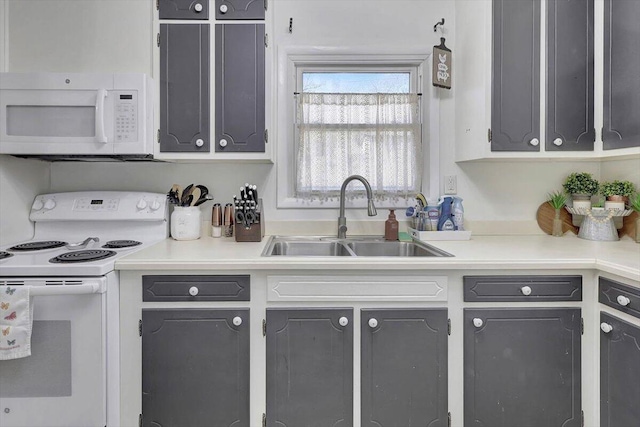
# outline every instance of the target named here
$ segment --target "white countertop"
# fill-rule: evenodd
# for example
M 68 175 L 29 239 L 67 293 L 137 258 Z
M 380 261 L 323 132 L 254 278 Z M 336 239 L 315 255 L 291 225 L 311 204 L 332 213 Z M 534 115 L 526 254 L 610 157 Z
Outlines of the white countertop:
M 252 243 L 238 243 L 232 238 L 216 238 L 206 237 L 192 241 L 176 241 L 170 238 L 152 246 L 117 260 L 116 270 L 264 270 L 284 269 L 381 270 L 434 270 L 485 269 L 489 270 L 538 269 L 552 270 L 569 269 L 595 269 L 640 282 L 640 245 L 626 237 L 617 242 L 598 242 L 580 239 L 570 234 L 560 238 L 543 235 L 531 236 L 474 236 L 470 241 L 444 241 L 432 242 L 435 246 L 454 255 L 454 257 L 285 257 L 280 256 L 262 257 L 262 252 L 269 239 L 266 235 L 262 242 Z

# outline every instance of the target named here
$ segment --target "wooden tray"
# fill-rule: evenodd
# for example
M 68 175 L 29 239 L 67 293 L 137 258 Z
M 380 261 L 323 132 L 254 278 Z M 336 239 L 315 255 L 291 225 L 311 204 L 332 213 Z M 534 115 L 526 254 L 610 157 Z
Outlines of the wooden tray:
M 620 237 L 626 235 L 632 238 L 635 238 L 635 223 L 638 216 L 638 212 L 634 212 L 627 216 L 623 218 L 623 227 L 617 231 Z
M 545 202 L 539 206 L 536 215 L 536 219 L 539 226 L 546 234 L 551 235 L 553 228 L 553 221 L 555 217 L 555 209 L 547 202 Z M 563 224 L 563 233 L 570 231 L 577 235 L 579 229 L 572 224 L 572 216 L 563 207 L 560 211 L 560 218 Z

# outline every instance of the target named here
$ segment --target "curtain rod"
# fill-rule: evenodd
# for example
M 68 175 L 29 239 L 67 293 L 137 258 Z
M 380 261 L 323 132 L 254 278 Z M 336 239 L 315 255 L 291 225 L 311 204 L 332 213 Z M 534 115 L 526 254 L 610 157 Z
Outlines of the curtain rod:
M 293 95 L 296 96 L 302 93 L 300 92 L 293 92 Z M 418 96 L 422 96 L 424 94 L 420 93 L 415 94 Z

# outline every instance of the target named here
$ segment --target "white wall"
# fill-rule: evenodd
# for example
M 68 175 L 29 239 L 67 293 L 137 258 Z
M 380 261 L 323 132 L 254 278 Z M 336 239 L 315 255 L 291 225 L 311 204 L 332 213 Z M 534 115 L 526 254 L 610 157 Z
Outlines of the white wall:
M 28 218 L 31 205 L 35 196 L 48 191 L 50 182 L 50 167 L 49 163 L 33 160 L 20 159 L 0 154 L 0 246 L 31 238 L 33 234 L 33 225 Z
M 482 222 L 514 221 L 528 231 L 538 232 L 535 222 L 535 212 L 549 191 L 560 189 L 565 176 L 574 171 L 586 171 L 600 177 L 600 162 L 510 162 L 454 163 L 455 114 L 455 27 L 466 23 L 455 23 L 454 10 L 456 2 L 445 0 L 376 0 L 372 1 L 344 0 L 280 0 L 270 2 L 274 9 L 273 30 L 269 54 L 275 55 L 276 48 L 285 44 L 321 46 L 397 46 L 399 51 L 405 46 L 432 46 L 439 43 L 440 34 L 433 33 L 433 25 L 442 18 L 446 18 L 445 33 L 447 44 L 454 51 L 454 90 L 440 92 L 440 175 L 457 175 L 459 196 L 463 196 L 468 224 L 480 227 Z M 11 57 L 9 69 L 25 71 L 73 69 L 80 71 L 101 71 L 103 66 L 113 72 L 137 71 L 150 73 L 152 49 L 150 0 L 32 0 L 28 2 L 11 0 L 12 23 L 19 18 L 20 28 L 11 28 L 10 49 L 21 53 Z M 174 182 L 184 185 L 193 182 L 207 185 L 220 204 L 229 201 L 240 185 L 249 182 L 259 184 L 266 206 L 268 220 L 319 220 L 334 221 L 337 217 L 336 209 L 303 210 L 276 209 L 276 165 L 244 164 L 175 164 L 153 163 L 101 164 L 55 163 L 51 165 L 51 187 L 53 191 L 96 189 L 130 189 L 166 192 Z M 363 209 L 347 213 L 350 221 L 367 218 Z M 614 170 L 614 164 L 621 163 L 629 170 L 634 166 L 621 162 L 610 162 L 603 165 L 606 171 Z M 105 50 L 99 49 L 111 39 L 118 49 L 110 46 Z M 78 15 L 87 17 L 87 24 L 75 22 Z M 289 17 L 294 19 L 292 35 L 288 33 Z M 381 211 L 375 221 L 384 221 L 387 212 Z M 131 5 L 133 14 L 121 13 Z M 45 6 L 48 2 L 61 7 Z M 44 11 L 50 22 L 44 22 Z M 33 32 L 46 35 L 36 37 Z M 44 27 L 38 30 L 38 22 Z
M 630 159 L 625 160 L 606 162 L 602 162 L 601 177 L 602 181 L 624 180 L 631 181 L 640 193 L 640 159 Z

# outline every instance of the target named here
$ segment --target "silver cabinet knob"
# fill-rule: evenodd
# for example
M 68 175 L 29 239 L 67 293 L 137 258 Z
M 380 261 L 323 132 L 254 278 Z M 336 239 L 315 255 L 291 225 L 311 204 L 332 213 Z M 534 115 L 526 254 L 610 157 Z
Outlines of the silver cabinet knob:
M 527 286 L 522 286 L 520 290 L 523 295 L 527 296 L 531 295 L 532 291 L 531 287 Z
M 224 4 L 219 7 L 220 13 L 225 14 L 228 10 L 228 6 Z
M 222 147 L 226 147 L 228 143 L 229 142 L 225 139 L 221 139 L 219 142 L 219 145 Z
M 368 325 L 372 328 L 374 328 L 378 326 L 378 322 L 377 319 L 373 318 L 371 318 L 370 320 L 369 318 Z
M 235 316 L 232 321 L 235 326 L 240 326 L 242 323 L 242 318 L 238 316 Z
M 623 295 L 619 295 L 618 297 L 617 295 L 617 300 L 618 304 L 622 306 L 626 306 L 630 304 L 630 302 L 631 302 L 629 298 Z
M 204 144 L 204 143 L 203 139 L 200 139 L 200 138 L 195 141 L 195 145 L 198 147 L 202 147 Z
M 539 144 L 539 140 L 538 138 L 534 138 L 529 141 L 530 146 L 531 145 L 534 146 L 538 146 Z
M 600 326 L 601 330 L 605 333 L 610 333 L 613 329 L 613 327 L 609 324 L 605 322 L 602 322 Z
M 198 295 L 199 291 L 199 289 L 195 286 L 193 286 L 189 288 L 189 293 L 191 296 L 195 296 Z
M 473 321 L 474 326 L 478 328 L 482 327 L 484 323 L 482 319 L 478 318 L 474 318 Z
M 561 138 L 557 138 L 553 140 L 553 144 L 556 146 L 561 146 L 563 144 L 563 140 Z
M 339 322 L 340 325 L 343 326 L 343 327 L 348 325 L 349 321 L 346 317 L 340 317 Z

